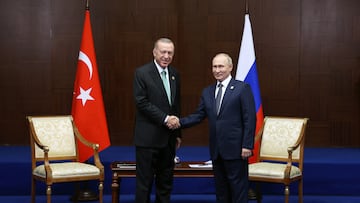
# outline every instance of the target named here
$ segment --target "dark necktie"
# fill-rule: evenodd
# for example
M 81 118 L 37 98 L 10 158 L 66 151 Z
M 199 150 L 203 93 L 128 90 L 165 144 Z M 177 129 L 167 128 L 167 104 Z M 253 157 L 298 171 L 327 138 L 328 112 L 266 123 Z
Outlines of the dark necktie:
M 216 99 L 216 111 L 217 115 L 218 115 L 220 108 L 221 101 L 222 91 L 222 86 L 223 86 L 220 82 L 218 85 L 218 89 L 219 87 L 216 97 L 215 101 Z

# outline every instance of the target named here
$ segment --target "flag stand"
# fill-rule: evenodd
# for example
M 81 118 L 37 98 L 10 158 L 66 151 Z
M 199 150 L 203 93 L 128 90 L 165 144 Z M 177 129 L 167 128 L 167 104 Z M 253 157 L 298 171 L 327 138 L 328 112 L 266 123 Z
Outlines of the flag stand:
M 71 198 L 70 197 L 70 201 L 75 202 L 95 201 L 99 200 L 99 195 L 90 188 L 89 186 L 90 181 L 84 181 L 80 182 L 77 182 L 76 185 L 75 192 Z M 85 163 L 87 162 L 89 161 L 85 161 Z
M 75 194 L 69 199 L 73 202 L 91 201 L 95 201 L 99 199 L 99 198 L 98 194 L 97 194 L 88 187 L 89 183 L 88 181 L 86 182 L 80 182 L 76 184 L 77 186 L 75 192 Z M 82 187 L 81 189 L 81 185 L 84 185 L 83 189 Z M 83 183 L 85 184 L 82 184 Z

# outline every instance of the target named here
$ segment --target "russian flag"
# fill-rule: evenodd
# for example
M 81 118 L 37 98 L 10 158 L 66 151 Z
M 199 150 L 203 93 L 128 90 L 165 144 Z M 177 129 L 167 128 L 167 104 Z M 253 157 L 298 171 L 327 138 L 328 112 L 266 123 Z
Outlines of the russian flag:
M 240 49 L 237 68 L 235 79 L 246 82 L 246 83 L 250 84 L 255 101 L 256 110 L 257 114 L 257 119 L 255 136 L 258 132 L 263 123 L 264 118 L 262 105 L 258 78 L 257 71 L 255 56 L 254 44 L 253 41 L 252 30 L 250 21 L 249 14 L 245 14 L 245 18 L 243 34 Z M 249 163 L 253 163 L 256 162 L 259 146 L 259 143 L 257 142 L 254 147 L 254 155 L 249 159 Z

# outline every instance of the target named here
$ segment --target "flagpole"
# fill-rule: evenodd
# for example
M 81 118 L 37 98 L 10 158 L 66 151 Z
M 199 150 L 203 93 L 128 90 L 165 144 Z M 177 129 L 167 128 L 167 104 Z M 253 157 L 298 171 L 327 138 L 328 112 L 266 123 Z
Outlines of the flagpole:
M 248 1 L 249 0 L 245 0 L 245 14 L 249 14 Z
M 256 190 L 253 189 L 253 185 L 251 180 L 250 183 L 248 190 L 248 199 L 251 200 L 260 200 L 262 197 L 258 184 L 256 184 Z M 245 0 L 245 18 L 247 15 L 248 19 L 250 15 L 249 10 L 249 0 Z M 243 35 L 246 33 L 245 32 L 245 24 L 246 22 L 244 22 L 244 30 Z M 258 121 L 257 122 L 259 121 L 258 115 L 256 116 Z M 241 48 L 243 41 L 242 41 L 240 48 L 241 51 Z M 237 67 L 239 70 L 239 63 L 238 61 L 238 67 Z M 239 53 L 239 61 L 240 59 L 240 52 Z M 243 37 L 243 39 L 244 41 L 244 35 Z M 255 57 L 254 55 L 254 59 L 255 61 Z M 255 145 L 256 145 L 256 143 L 254 143 Z M 244 20 L 246 21 L 246 19 Z M 251 30 L 251 27 L 250 28 Z M 251 34 L 252 36 L 252 33 Z M 254 51 L 255 53 L 255 50 Z M 257 79 L 257 76 L 256 77 Z M 244 79 L 245 81 L 245 78 Z M 255 135 L 254 136 L 255 138 Z
M 93 191 L 88 187 L 89 183 L 89 181 L 84 181 L 86 182 L 77 182 L 75 191 L 74 195 L 69 199 L 74 202 L 85 201 L 92 201 L 99 200 L 99 196 Z M 89 0 L 86 0 L 85 3 L 85 10 L 87 13 L 90 9 L 89 4 Z M 87 162 L 89 161 L 84 161 Z M 82 187 L 83 185 L 83 189 Z

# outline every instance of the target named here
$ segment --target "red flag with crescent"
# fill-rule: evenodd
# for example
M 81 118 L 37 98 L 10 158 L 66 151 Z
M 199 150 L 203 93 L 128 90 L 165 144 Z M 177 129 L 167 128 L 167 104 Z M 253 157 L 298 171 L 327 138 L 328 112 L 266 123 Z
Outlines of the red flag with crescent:
M 85 19 L 83 29 L 82 39 L 80 48 L 73 94 L 72 107 L 72 116 L 77 127 L 82 136 L 91 142 L 100 144 L 100 151 L 110 146 L 110 143 L 107 124 L 105 111 L 102 94 L 97 65 L 94 45 L 90 20 L 90 13 L 88 8 L 85 13 Z M 78 142 L 80 162 L 83 162 L 90 158 L 93 154 L 93 150 L 80 142 Z

